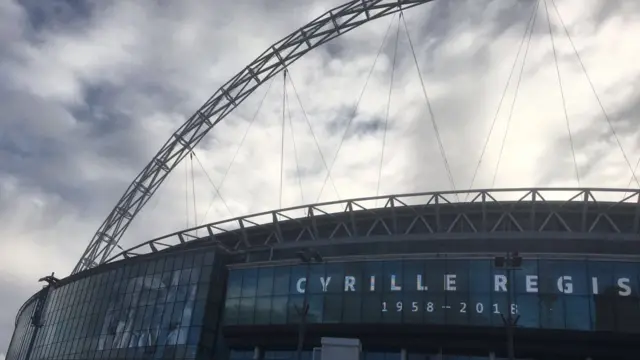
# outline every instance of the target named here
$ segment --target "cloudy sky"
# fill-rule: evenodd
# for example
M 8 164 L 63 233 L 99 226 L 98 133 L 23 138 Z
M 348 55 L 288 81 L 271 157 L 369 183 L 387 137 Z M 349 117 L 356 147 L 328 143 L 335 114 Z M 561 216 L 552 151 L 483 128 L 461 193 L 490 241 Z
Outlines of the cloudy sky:
M 0 0 L 0 261 L 0 360 L 9 342 L 16 310 L 40 286 L 36 280 L 50 271 L 65 277 L 72 269 L 93 234 L 133 178 L 173 132 L 196 109 L 222 84 L 272 44 L 343 0 L 309 1 L 214 0 L 133 2 L 129 1 Z M 390 97 L 387 135 L 379 194 L 451 190 L 405 31 L 401 26 L 395 53 L 398 18 L 387 17 L 366 25 L 306 55 L 288 70 L 301 100 L 287 83 L 290 120 L 286 118 L 283 197 L 279 198 L 283 86 L 282 75 L 265 84 L 202 141 L 195 153 L 206 171 L 194 160 L 180 164 L 132 225 L 121 244 L 125 248 L 184 227 L 273 208 L 376 194 L 387 106 Z M 534 5 L 534 0 L 439 0 L 406 12 L 406 20 L 456 188 L 468 189 Z M 544 4 L 540 5 L 495 184 L 493 179 L 523 57 L 523 48 L 473 188 L 577 185 Z M 632 166 L 640 155 L 637 124 L 640 111 L 640 41 L 640 4 L 634 0 L 555 0 Z M 553 33 L 582 186 L 627 187 L 631 174 L 553 8 L 549 2 Z M 319 195 L 326 173 L 314 136 L 327 163 L 331 163 L 388 27 L 387 39 L 323 193 Z M 248 134 L 220 191 L 228 207 L 215 195 L 209 179 L 219 185 L 244 134 Z M 250 130 L 246 131 L 264 96 L 265 100 Z M 313 129 L 313 137 L 302 112 L 303 108 Z

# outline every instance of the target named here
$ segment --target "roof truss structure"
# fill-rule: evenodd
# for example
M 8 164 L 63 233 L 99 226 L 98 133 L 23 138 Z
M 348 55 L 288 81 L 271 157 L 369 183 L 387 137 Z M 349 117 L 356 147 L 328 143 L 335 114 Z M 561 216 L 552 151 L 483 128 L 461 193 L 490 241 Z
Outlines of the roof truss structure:
M 426 240 L 433 238 L 455 238 L 465 234 L 484 237 L 500 234 L 568 233 L 579 238 L 605 234 L 607 238 L 640 241 L 640 190 L 609 189 L 534 188 L 530 189 L 506 189 L 434 192 L 363 198 L 295 207 L 250 215 L 212 223 L 188 229 L 151 240 L 119 253 L 106 262 L 112 262 L 158 251 L 191 242 L 206 243 L 229 253 L 240 253 L 257 249 L 309 246 L 322 241 L 347 241 L 351 239 L 382 237 L 393 239 L 409 235 L 418 235 Z

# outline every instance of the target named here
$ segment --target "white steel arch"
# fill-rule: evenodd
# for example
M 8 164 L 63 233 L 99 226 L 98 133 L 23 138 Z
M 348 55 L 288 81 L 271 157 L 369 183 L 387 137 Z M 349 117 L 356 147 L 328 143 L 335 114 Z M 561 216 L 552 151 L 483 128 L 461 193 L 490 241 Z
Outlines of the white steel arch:
M 163 182 L 169 173 L 186 157 L 205 135 L 261 85 L 313 49 L 372 20 L 402 11 L 435 0 L 353 0 L 330 10 L 274 44 L 257 58 L 223 85 L 173 134 L 151 160 L 135 178 L 96 232 L 73 271 L 74 274 L 96 266 L 105 262 L 135 217 Z

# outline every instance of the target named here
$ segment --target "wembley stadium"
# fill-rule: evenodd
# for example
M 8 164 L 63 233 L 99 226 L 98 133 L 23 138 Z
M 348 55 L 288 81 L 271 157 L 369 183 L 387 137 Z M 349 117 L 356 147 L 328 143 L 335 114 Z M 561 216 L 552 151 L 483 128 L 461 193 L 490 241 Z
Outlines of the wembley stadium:
M 599 188 L 526 188 L 431 192 L 391 195 L 311 204 L 248 215 L 186 229 L 123 250 L 117 244 L 126 228 L 166 177 L 208 131 L 260 85 L 308 51 L 364 23 L 429 1 L 355 1 L 333 9 L 279 42 L 227 83 L 175 133 L 133 182 L 97 232 L 72 274 L 64 278 L 42 277 L 45 286 L 24 303 L 17 314 L 7 360 L 68 359 L 337 359 L 391 360 L 568 359 L 637 359 L 640 323 L 640 190 Z

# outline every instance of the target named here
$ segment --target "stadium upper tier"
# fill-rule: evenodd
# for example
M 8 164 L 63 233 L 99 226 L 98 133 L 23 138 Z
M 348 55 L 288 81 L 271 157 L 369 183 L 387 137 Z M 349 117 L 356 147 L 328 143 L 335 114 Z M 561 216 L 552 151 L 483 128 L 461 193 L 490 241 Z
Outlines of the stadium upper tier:
M 432 192 L 372 197 L 313 204 L 259 213 L 221 221 L 183 230 L 154 239 L 123 251 L 109 259 L 108 263 L 170 248 L 195 247 L 204 246 L 217 248 L 228 254 L 246 255 L 246 261 L 269 261 L 292 258 L 301 247 L 322 248 L 323 256 L 362 256 L 375 255 L 382 248 L 367 246 L 371 242 L 393 242 L 383 250 L 389 254 L 430 253 L 471 253 L 479 251 L 502 251 L 517 239 L 519 251 L 533 253 L 612 254 L 639 254 L 640 241 L 640 191 L 620 189 L 529 188 Z

